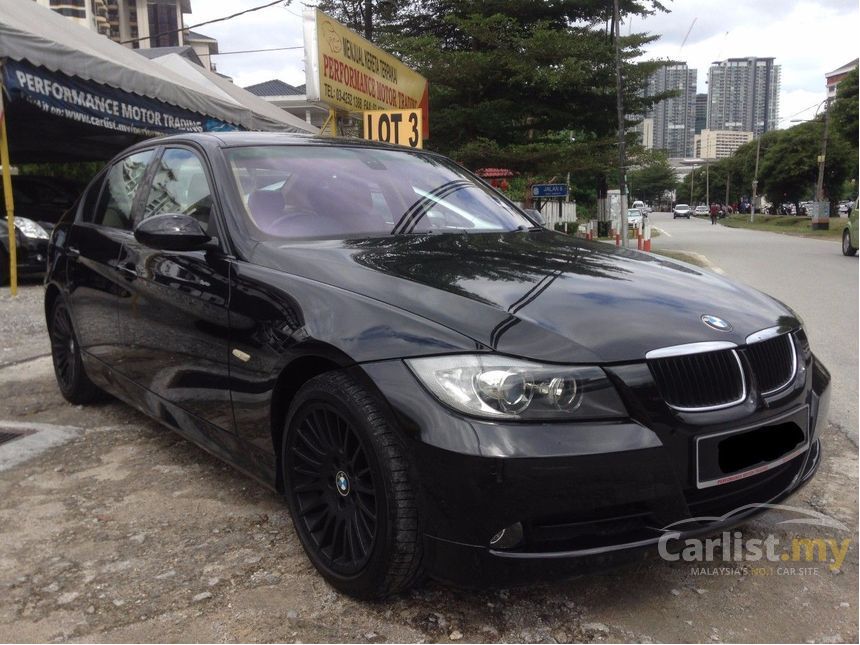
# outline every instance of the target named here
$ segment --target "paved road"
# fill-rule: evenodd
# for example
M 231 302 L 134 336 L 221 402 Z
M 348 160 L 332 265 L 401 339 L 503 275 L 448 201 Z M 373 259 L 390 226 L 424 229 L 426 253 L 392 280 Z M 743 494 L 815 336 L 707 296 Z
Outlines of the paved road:
M 856 446 L 858 435 L 858 258 L 842 256 L 839 242 L 730 228 L 699 219 L 673 219 L 670 213 L 655 213 L 651 215 L 651 225 L 661 229 L 661 235 L 652 241 L 652 249 L 683 250 L 703 254 L 718 271 L 772 295 L 789 305 L 803 318 L 814 351 L 831 371 L 833 378 L 830 422 L 841 428 Z

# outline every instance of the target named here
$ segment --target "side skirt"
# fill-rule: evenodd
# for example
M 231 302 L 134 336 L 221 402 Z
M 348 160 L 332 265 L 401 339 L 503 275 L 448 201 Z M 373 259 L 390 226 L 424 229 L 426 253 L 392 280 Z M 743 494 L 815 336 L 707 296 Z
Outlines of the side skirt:
M 81 352 L 87 374 L 95 384 L 145 415 L 161 423 L 181 436 L 270 489 L 276 492 L 276 466 L 272 456 L 264 453 L 252 444 L 233 434 L 223 430 L 192 414 L 141 386 L 110 368 L 107 364 L 89 354 Z

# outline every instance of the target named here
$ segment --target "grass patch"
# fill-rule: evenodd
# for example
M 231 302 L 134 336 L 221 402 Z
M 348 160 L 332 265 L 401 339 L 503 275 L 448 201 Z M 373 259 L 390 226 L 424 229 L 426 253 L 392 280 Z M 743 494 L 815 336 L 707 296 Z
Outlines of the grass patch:
M 704 268 L 709 268 L 707 264 L 701 260 L 701 256 L 683 251 L 676 251 L 670 250 L 658 249 L 653 251 L 653 253 L 676 260 Z
M 847 222 L 847 218 L 830 218 L 829 230 L 811 230 L 811 217 L 795 216 L 776 216 L 756 214 L 754 223 L 749 222 L 749 215 L 733 215 L 720 220 L 719 223 L 732 228 L 740 228 L 787 234 L 796 236 L 829 239 L 840 239 L 844 228 Z

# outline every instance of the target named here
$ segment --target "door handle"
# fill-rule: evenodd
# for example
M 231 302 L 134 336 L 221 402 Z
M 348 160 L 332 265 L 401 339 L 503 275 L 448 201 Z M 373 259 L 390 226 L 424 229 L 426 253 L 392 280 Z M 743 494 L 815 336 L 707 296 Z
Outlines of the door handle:
M 77 260 L 80 256 L 80 252 L 78 248 L 69 245 L 66 249 L 66 253 L 68 257 L 73 260 Z

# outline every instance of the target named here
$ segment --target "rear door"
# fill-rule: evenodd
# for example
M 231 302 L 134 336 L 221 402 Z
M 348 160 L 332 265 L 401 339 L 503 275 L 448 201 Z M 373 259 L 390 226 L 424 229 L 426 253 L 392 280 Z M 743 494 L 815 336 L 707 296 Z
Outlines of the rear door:
M 71 228 L 67 248 L 67 265 L 70 311 L 81 349 L 90 355 L 112 365 L 119 359 L 122 348 L 118 325 L 117 312 L 119 303 L 129 295 L 117 263 L 124 240 L 131 235 L 133 220 L 133 207 L 143 178 L 154 155 L 154 150 L 144 150 L 127 156 L 117 161 L 103 174 L 102 178 L 91 185 L 83 200 L 79 214 Z
M 233 426 L 228 377 L 230 268 L 231 258 L 216 245 L 206 250 L 180 252 L 154 249 L 142 244 L 131 236 L 124 245 L 118 266 L 126 275 L 125 286 L 131 294 L 119 307 L 119 323 L 126 354 L 122 364 L 126 375 L 155 394 L 222 429 L 232 432 Z M 139 221 L 163 213 L 183 213 L 195 217 L 212 236 L 222 240 L 210 170 L 203 155 L 191 147 L 172 146 L 163 148 L 149 176 L 147 189 L 142 197 Z

